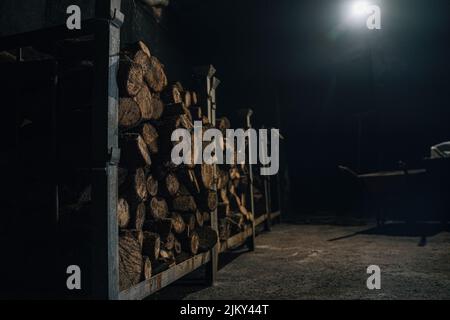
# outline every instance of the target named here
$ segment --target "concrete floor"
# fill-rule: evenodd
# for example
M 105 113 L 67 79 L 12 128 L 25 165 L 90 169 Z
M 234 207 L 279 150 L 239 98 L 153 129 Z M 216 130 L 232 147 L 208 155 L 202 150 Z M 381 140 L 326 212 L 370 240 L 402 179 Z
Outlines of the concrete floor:
M 439 224 L 425 224 L 408 227 L 403 224 L 389 224 L 382 229 L 378 229 L 373 226 L 347 226 L 282 224 L 273 228 L 272 232 L 258 235 L 256 251 L 252 253 L 246 252 L 244 248 L 222 257 L 223 266 L 219 272 L 216 286 L 208 287 L 201 286 L 198 279 L 183 280 L 154 295 L 151 299 L 185 299 L 189 300 L 206 299 L 391 299 L 450 299 L 450 233 L 443 230 Z M 369 291 L 366 286 L 367 275 L 366 270 L 369 265 L 378 265 L 381 269 L 381 290 Z M 201 274 L 189 276 L 199 278 Z

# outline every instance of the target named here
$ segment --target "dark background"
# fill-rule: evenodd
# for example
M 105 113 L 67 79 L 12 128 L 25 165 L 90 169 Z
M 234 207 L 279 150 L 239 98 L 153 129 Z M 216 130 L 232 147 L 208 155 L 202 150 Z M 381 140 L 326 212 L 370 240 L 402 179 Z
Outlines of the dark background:
M 160 24 L 156 23 L 148 12 L 135 1 L 123 1 L 123 10 L 127 17 L 123 30 L 122 44 L 143 38 L 167 67 L 170 80 L 189 81 L 191 66 L 210 63 L 215 66 L 222 83 L 218 91 L 219 113 L 229 115 L 236 109 L 250 107 L 256 110 L 255 124 L 278 127 L 285 138 L 283 149 L 288 155 L 287 161 L 282 164 L 282 182 L 286 186 L 290 185 L 291 203 L 296 212 L 312 212 L 333 208 L 333 199 L 341 192 L 336 165 L 344 165 L 360 173 L 396 169 L 399 159 L 412 164 L 429 155 L 429 146 L 448 140 L 450 135 L 449 118 L 449 22 L 450 2 L 445 0 L 416 0 L 372 1 L 382 7 L 382 30 L 370 31 L 360 26 L 345 26 L 344 21 L 350 1 L 322 0 L 173 0 Z M 71 3 L 81 4 L 85 18 L 93 14 L 93 1 L 67 1 L 63 0 L 17 1 L 4 0 L 0 4 L 1 34 L 20 32 L 50 25 L 64 23 L 66 15 L 61 10 Z M 358 160 L 358 148 L 362 151 Z

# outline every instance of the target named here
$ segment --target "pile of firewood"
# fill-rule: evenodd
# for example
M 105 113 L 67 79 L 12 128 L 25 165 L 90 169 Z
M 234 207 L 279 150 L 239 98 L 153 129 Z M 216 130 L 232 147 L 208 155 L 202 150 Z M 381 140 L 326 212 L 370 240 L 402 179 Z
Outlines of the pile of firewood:
M 225 164 L 217 166 L 217 186 L 219 202 L 218 205 L 219 233 L 219 239 L 224 242 L 231 236 L 243 231 L 245 227 L 251 223 L 253 216 L 250 210 L 249 177 L 248 166 L 243 164 Z M 226 136 L 225 131 L 231 127 L 230 121 L 225 117 L 216 120 L 216 127 L 222 131 L 224 136 Z M 224 146 L 227 148 L 230 146 Z
M 221 118 L 213 125 L 202 113 L 201 101 L 208 99 L 194 90 L 187 90 L 180 82 L 169 83 L 163 65 L 142 41 L 121 50 L 119 69 L 117 77 L 120 95 L 118 112 L 120 157 L 118 182 L 119 188 L 117 215 L 119 230 L 119 272 L 120 290 L 125 290 L 199 253 L 209 251 L 220 240 L 225 240 L 244 229 L 254 218 L 249 209 L 248 178 L 248 168 L 243 165 L 175 165 L 171 160 L 171 152 L 175 143 L 170 140 L 174 129 L 183 128 L 193 132 L 194 121 L 201 121 L 205 129 L 214 128 L 224 131 L 232 126 L 227 118 Z M 89 155 L 92 149 L 91 119 L 93 64 L 88 61 L 66 64 L 68 70 L 61 79 L 62 96 L 65 109 L 61 133 L 65 138 L 67 148 L 61 148 L 61 158 L 66 159 L 60 188 L 61 210 L 61 229 L 69 262 L 76 257 L 88 266 L 88 257 L 79 253 L 79 244 L 73 239 L 81 239 L 87 248 L 94 230 L 91 226 L 93 221 L 91 172 L 82 168 L 90 168 Z M 211 228 L 211 213 L 218 209 L 219 234 Z
M 202 116 L 196 93 L 184 89 L 180 83 L 169 84 L 162 63 L 151 54 L 149 49 L 144 43 L 140 42 L 122 51 L 118 79 L 120 92 L 119 119 L 121 158 L 119 173 L 118 221 L 120 230 L 119 246 L 120 268 L 120 289 L 124 290 L 198 253 L 210 250 L 217 242 L 217 234 L 209 225 L 211 214 L 217 207 L 217 193 L 214 189 L 214 167 L 210 165 L 174 165 L 170 157 L 174 144 L 171 140 L 172 132 L 178 128 L 193 129 L 193 121 L 200 120 L 208 127 L 208 120 Z

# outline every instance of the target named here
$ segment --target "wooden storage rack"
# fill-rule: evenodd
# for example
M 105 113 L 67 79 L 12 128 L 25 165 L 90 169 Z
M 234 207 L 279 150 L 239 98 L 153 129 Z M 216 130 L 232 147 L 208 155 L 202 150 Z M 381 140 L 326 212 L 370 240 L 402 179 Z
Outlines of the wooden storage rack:
M 219 253 L 242 245 L 255 234 L 254 228 L 280 216 L 280 212 L 265 214 L 255 220 L 251 227 L 247 227 L 243 232 L 233 236 L 221 245 L 217 244 L 211 251 L 199 254 L 178 264 L 127 290 L 119 292 L 118 269 L 118 232 L 117 217 L 118 179 L 118 166 L 120 151 L 118 145 L 117 108 L 119 98 L 116 77 L 119 59 L 120 43 L 120 30 L 124 17 L 120 10 L 122 0 L 97 0 L 95 6 L 95 18 L 84 20 L 82 29 L 69 31 L 65 25 L 4 37 L 0 40 L 0 51 L 18 49 L 28 46 L 45 43 L 51 44 L 60 40 L 94 35 L 96 42 L 94 66 L 95 70 L 95 81 L 93 117 L 93 132 L 94 146 L 92 156 L 94 164 L 92 190 L 93 207 L 96 213 L 93 249 L 94 254 L 91 298 L 117 300 L 142 299 L 167 286 L 202 266 L 206 264 L 206 279 L 208 284 L 213 284 L 216 277 Z M 213 93 L 207 103 L 208 113 L 211 121 L 215 121 L 216 104 L 214 91 L 219 82 L 210 68 L 201 74 L 204 78 L 207 92 Z M 217 231 L 217 211 L 211 215 L 211 226 Z M 57 211 L 54 217 L 58 217 Z

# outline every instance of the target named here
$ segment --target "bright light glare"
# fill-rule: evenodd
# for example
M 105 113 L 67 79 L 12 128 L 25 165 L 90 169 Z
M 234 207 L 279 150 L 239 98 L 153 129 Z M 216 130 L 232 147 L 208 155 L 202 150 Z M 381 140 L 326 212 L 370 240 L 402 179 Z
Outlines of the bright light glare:
M 354 3 L 352 7 L 352 15 L 355 16 L 361 16 L 366 15 L 369 9 L 369 4 L 365 1 L 358 1 Z

